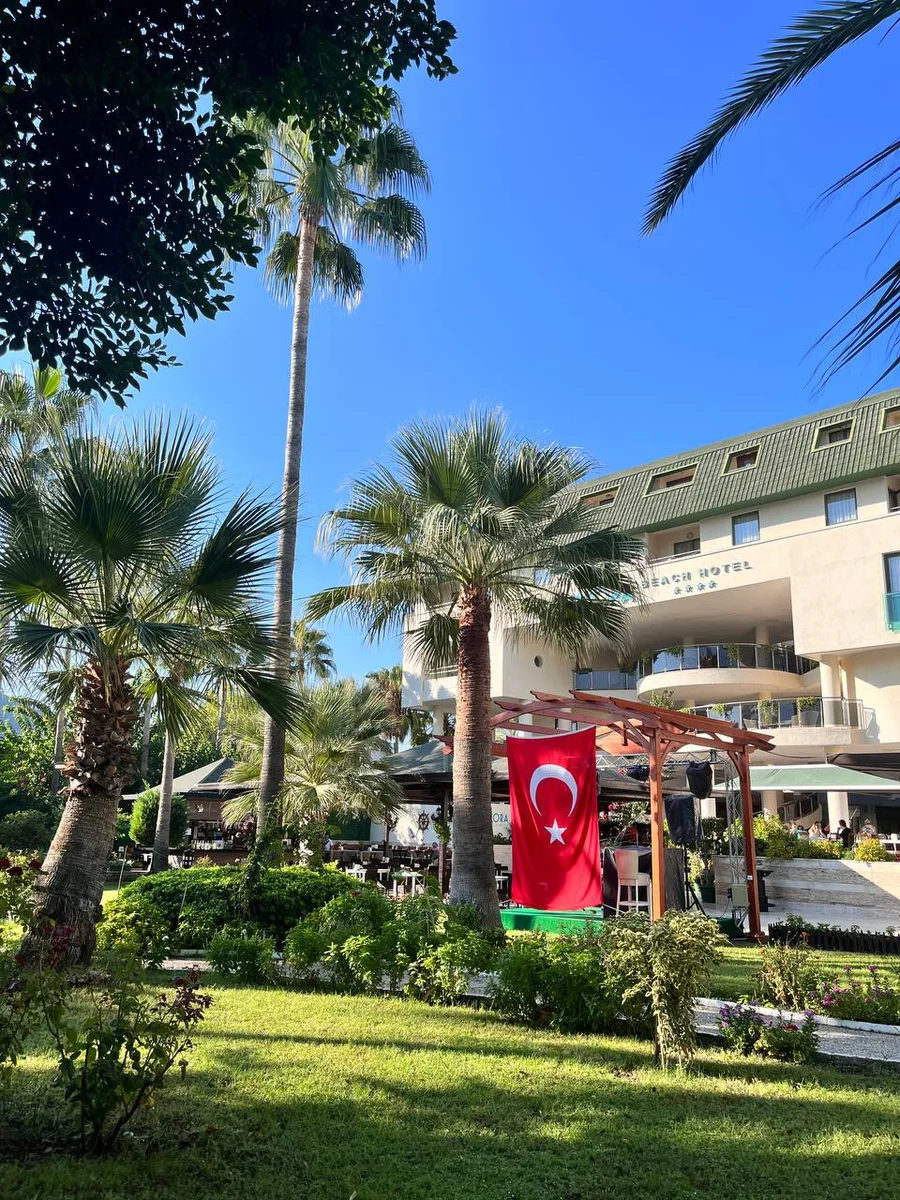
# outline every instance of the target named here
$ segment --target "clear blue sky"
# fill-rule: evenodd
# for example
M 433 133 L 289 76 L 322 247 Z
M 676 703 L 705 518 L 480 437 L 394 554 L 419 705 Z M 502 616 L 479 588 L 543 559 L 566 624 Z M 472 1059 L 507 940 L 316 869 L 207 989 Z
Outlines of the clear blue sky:
M 505 407 L 520 431 L 586 447 L 608 471 L 845 401 L 865 392 L 879 372 L 878 356 L 845 372 L 821 395 L 811 387 L 812 343 L 864 287 L 875 240 L 858 239 L 824 255 L 851 224 L 849 201 L 812 211 L 821 190 L 896 134 L 892 83 L 899 33 L 882 47 L 875 38 L 845 53 L 739 134 L 684 207 L 650 240 L 638 236 L 643 207 L 662 165 L 699 127 L 738 74 L 805 0 L 760 0 L 747 6 L 700 0 L 681 6 L 654 0 L 639 10 L 587 0 L 440 0 L 439 9 L 458 26 L 457 76 L 443 83 L 412 76 L 401 85 L 407 121 L 434 173 L 434 193 L 425 203 L 431 250 L 422 267 L 367 260 L 366 298 L 352 315 L 324 301 L 314 302 L 303 471 L 304 513 L 295 592 L 300 596 L 341 577 L 339 565 L 323 563 L 311 550 L 317 520 L 361 467 L 382 455 L 387 436 L 410 418 L 462 412 L 474 402 Z M 269 297 L 258 274 L 239 273 L 233 310 L 213 323 L 199 323 L 174 347 L 183 365 L 152 378 L 130 409 L 162 405 L 208 417 L 215 425 L 215 448 L 233 485 L 276 489 L 281 476 L 288 372 L 289 314 Z M 397 646 L 366 647 L 357 631 L 335 625 L 333 635 L 340 671 L 355 674 L 398 660 Z

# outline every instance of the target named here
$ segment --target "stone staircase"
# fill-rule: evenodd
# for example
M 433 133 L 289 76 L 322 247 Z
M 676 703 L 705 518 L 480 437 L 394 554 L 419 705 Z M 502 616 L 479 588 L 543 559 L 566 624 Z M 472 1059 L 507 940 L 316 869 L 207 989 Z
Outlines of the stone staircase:
M 828 920 L 827 909 L 835 908 L 833 924 L 841 923 L 837 910 L 854 910 L 900 926 L 900 863 L 868 863 L 845 860 L 786 860 L 759 858 L 758 867 L 772 872 L 765 881 L 769 903 L 785 914 L 802 909 L 827 910 L 823 920 Z M 727 857 L 716 858 L 717 895 L 725 897 L 729 879 Z

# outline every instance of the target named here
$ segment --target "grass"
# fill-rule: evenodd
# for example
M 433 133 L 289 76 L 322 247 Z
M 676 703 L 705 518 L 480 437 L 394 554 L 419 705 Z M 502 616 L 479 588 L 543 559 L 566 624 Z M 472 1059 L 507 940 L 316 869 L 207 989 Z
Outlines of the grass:
M 827 1067 L 796 1067 L 734 1058 L 714 1049 L 702 1050 L 693 1076 L 659 1074 L 652 1067 L 649 1044 L 624 1039 L 567 1037 L 505 1024 L 485 1010 L 431 1009 L 415 1002 L 304 994 L 213 983 L 215 1002 L 195 1046 L 186 1078 L 167 1086 L 116 1157 L 104 1163 L 36 1152 L 18 1164 L 0 1162 L 0 1194 L 7 1200 L 137 1200 L 164 1195 L 171 1200 L 250 1200 L 268 1196 L 308 1200 L 645 1200 L 809 1200 L 872 1200 L 893 1192 L 900 1144 L 900 1078 L 891 1074 L 850 1075 Z M 20 1066 L 10 1114 L 0 1114 L 0 1138 L 21 1148 L 29 1124 L 47 1121 L 50 1060 L 34 1056 Z
M 754 997 L 754 977 L 760 967 L 760 951 L 756 947 L 731 945 L 725 952 L 725 961 L 716 968 L 708 995 L 718 998 L 736 1000 L 744 996 Z M 850 966 L 855 976 L 862 976 L 870 963 L 874 963 L 887 972 L 900 969 L 900 960 L 892 957 L 877 957 L 856 953 L 810 951 L 811 962 L 835 978 L 844 976 L 845 967 Z

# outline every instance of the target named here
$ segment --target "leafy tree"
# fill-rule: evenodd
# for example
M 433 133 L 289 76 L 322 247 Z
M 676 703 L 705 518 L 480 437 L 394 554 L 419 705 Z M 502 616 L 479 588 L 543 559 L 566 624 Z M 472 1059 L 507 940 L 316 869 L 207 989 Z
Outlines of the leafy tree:
M 304 620 L 296 620 L 293 626 L 292 674 L 302 686 L 308 675 L 320 681 L 335 675 L 336 668 L 331 647 L 325 631 L 309 626 Z
M 408 643 L 426 671 L 456 660 L 458 672 L 453 771 L 454 849 L 451 902 L 478 904 L 487 922 L 500 922 L 494 872 L 490 795 L 491 764 L 489 631 L 492 619 L 558 646 L 577 659 L 598 641 L 621 647 L 627 638 L 627 612 L 620 597 L 637 594 L 644 549 L 642 543 L 604 525 L 602 509 L 588 504 L 582 484 L 591 465 L 580 452 L 511 437 L 501 413 L 474 413 L 465 420 L 411 425 L 394 437 L 390 464 L 376 467 L 353 485 L 348 503 L 325 517 L 321 541 L 352 564 L 353 582 L 318 593 L 308 604 L 308 619 L 318 620 L 339 609 L 347 610 L 373 638 L 413 627 Z
M 33 359 L 47 365 L 63 360 L 76 387 L 118 399 L 151 369 L 171 361 L 163 337 L 201 315 L 211 317 L 228 305 L 229 262 L 255 262 L 254 225 L 233 199 L 234 181 L 259 164 L 258 147 L 233 121 L 254 109 L 275 122 L 292 115 L 308 126 L 313 120 L 324 147 L 331 148 L 387 112 L 381 84 L 401 76 L 411 63 L 421 63 L 438 79 L 456 70 L 447 53 L 456 31 L 437 17 L 432 0 L 144 0 L 22 0 L 1 8 L 0 182 L 4 199 L 0 219 L 0 354 L 28 346 Z
M 142 846 L 153 846 L 156 833 L 160 792 L 160 788 L 152 788 L 138 795 L 134 802 L 128 829 L 130 839 L 136 844 Z M 170 813 L 167 846 L 178 846 L 182 844 L 187 826 L 187 805 L 184 797 L 176 794 L 172 796 Z
M 310 836 L 314 861 L 319 858 L 329 815 L 363 813 L 380 820 L 402 801 L 402 790 L 379 762 L 391 747 L 384 735 L 388 715 L 381 697 L 372 687 L 357 685 L 351 678 L 300 688 L 298 713 L 286 738 L 286 777 L 277 799 L 275 815 L 281 824 L 302 826 Z M 255 810 L 263 756 L 264 732 L 260 712 L 248 705 L 239 705 L 234 711 L 229 725 L 240 759 L 229 775 L 233 781 L 256 785 L 244 795 L 228 802 L 223 811 L 226 822 L 236 824 Z
M 55 736 L 55 715 L 52 709 L 42 701 L 19 698 L 7 705 L 0 728 L 0 814 L 26 809 L 55 810 L 50 786 Z
M 888 22 L 884 35 L 895 32 L 900 0 L 830 0 L 796 18 L 781 37 L 775 40 L 735 86 L 707 126 L 689 142 L 668 165 L 652 197 L 645 220 L 644 233 L 653 232 L 679 203 L 702 168 L 714 159 L 725 140 L 747 121 L 839 51 Z M 889 265 L 829 332 L 849 319 L 853 322 L 835 342 L 826 379 L 887 334 L 891 359 L 879 378 L 880 382 L 900 364 L 897 337 L 900 320 L 900 259 Z M 900 200 L 895 187 L 900 140 L 895 140 L 837 181 L 825 196 L 863 180 L 868 184 L 862 199 L 877 197 L 875 211 L 856 226 L 854 233 L 885 216 L 895 215 Z
M 5 851 L 33 851 L 42 852 L 49 846 L 52 833 L 48 811 L 34 809 L 24 809 L 8 814 L 0 820 L 0 847 Z
M 261 236 L 269 250 L 265 274 L 276 295 L 294 306 L 283 488 L 283 520 L 276 563 L 274 617 L 277 650 L 273 665 L 280 678 L 287 680 L 290 673 L 293 581 L 295 562 L 311 295 L 316 289 L 351 306 L 359 300 L 363 286 L 363 269 L 350 241 L 393 254 L 399 261 L 423 256 L 426 244 L 424 218 L 411 198 L 430 187 L 430 174 L 410 135 L 391 120 L 380 118 L 331 154 L 320 142 L 317 125 L 294 119 L 274 126 L 256 120 L 249 125 L 267 141 L 267 168 L 246 184 L 245 203 L 258 219 Z M 285 742 L 276 724 L 267 722 L 259 799 L 260 829 L 285 777 Z
M 52 487 L 36 487 L 0 463 L 0 621 L 8 622 L 10 645 L 23 671 L 36 671 L 50 659 L 69 650 L 79 671 L 73 737 L 66 748 L 67 802 L 36 889 L 34 922 L 24 952 L 37 953 L 47 920 L 73 926 L 73 958 L 90 958 L 108 853 L 112 845 L 119 799 L 135 768 L 134 729 L 139 714 L 131 681 L 136 667 L 196 663 L 229 663 L 242 649 L 268 653 L 271 641 L 259 609 L 259 582 L 270 563 L 270 541 L 279 524 L 274 506 L 243 494 L 221 518 L 214 515 L 220 475 L 209 453 L 209 438 L 186 421 L 151 420 L 113 434 L 73 433 L 51 449 Z M 259 667 L 235 667 L 232 681 L 280 720 L 287 720 L 295 701 L 289 690 Z M 171 680 L 156 691 L 161 726 L 176 737 L 192 725 L 199 707 L 195 697 Z

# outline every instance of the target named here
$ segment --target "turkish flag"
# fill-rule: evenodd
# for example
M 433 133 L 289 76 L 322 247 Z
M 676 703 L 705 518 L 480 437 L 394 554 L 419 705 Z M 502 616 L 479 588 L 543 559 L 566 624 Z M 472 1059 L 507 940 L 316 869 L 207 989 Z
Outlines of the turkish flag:
M 552 737 L 507 738 L 506 745 L 508 752 L 513 853 L 512 901 L 540 910 L 563 911 L 601 905 L 603 897 L 597 798 L 595 732 L 593 728 Z

